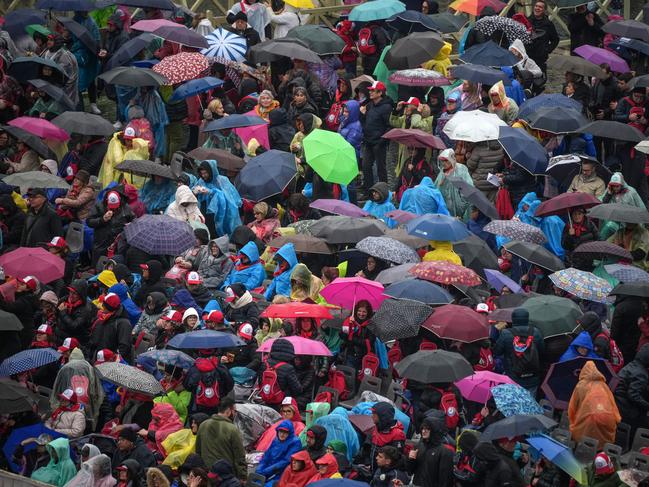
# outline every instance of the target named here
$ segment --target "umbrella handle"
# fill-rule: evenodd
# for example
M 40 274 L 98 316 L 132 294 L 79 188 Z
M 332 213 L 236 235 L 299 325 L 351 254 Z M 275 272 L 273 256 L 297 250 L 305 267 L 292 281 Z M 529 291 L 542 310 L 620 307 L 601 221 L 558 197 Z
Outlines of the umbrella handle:
M 568 215 L 568 217 L 570 228 L 574 227 L 573 226 L 570 213 L 570 212 L 569 208 L 567 211 Z

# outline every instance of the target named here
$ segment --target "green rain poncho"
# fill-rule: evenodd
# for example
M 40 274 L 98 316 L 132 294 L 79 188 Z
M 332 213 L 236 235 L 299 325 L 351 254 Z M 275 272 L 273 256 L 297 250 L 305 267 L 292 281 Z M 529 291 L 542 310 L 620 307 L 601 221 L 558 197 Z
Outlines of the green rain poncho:
M 59 487 L 63 487 L 66 483 L 76 475 L 77 471 L 75 466 L 70 458 L 69 449 L 69 441 L 65 438 L 57 438 L 46 445 L 51 458 L 49 463 L 44 467 L 40 468 L 33 472 L 31 478 L 38 481 Z
M 438 159 L 439 173 L 434 183 L 442 194 L 449 212 L 451 216 L 463 218 L 466 211 L 470 206 L 469 202 L 463 198 L 458 189 L 451 183 L 450 179 L 458 179 L 463 181 L 472 186 L 474 185 L 471 177 L 466 166 L 462 164 L 457 163 L 453 149 L 445 149 L 439 154 Z M 448 160 L 452 167 L 447 171 L 444 170 L 444 166 L 442 160 Z
M 315 424 L 315 421 L 319 418 L 325 416 L 330 413 L 331 406 L 329 403 L 321 402 L 315 402 L 307 404 L 306 409 L 306 420 L 305 427 L 301 434 L 300 434 L 299 438 L 303 446 L 306 446 L 306 434 L 308 429 Z

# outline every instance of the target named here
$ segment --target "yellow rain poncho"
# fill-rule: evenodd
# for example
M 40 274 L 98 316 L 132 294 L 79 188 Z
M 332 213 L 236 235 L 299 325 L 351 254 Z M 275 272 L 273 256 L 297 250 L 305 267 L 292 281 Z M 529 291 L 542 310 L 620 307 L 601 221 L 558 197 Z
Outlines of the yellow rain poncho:
M 195 452 L 196 436 L 192 433 L 191 429 L 182 429 L 169 435 L 162 443 L 163 447 L 167 455 L 162 464 L 167 465 L 173 469 L 177 469 L 183 464 L 185 460 L 190 454 Z
M 431 60 L 427 62 L 423 65 L 425 69 L 428 69 L 436 71 L 446 77 L 448 74 L 448 69 L 452 64 L 450 57 L 452 50 L 452 45 L 446 41 L 443 46 L 435 57 Z
M 452 243 L 448 241 L 430 241 L 430 244 L 433 250 L 426 253 L 421 261 L 445 261 L 459 265 L 463 265 L 460 257 L 453 249 Z
M 123 173 L 114 168 L 126 160 L 145 160 L 149 158 L 148 142 L 139 138 L 132 139 L 132 149 L 127 149 L 117 136 L 122 132 L 116 132 L 109 143 L 99 174 L 98 179 L 102 189 L 112 182 L 119 182 L 122 178 Z M 145 181 L 145 177 L 128 175 L 128 182 L 141 189 Z

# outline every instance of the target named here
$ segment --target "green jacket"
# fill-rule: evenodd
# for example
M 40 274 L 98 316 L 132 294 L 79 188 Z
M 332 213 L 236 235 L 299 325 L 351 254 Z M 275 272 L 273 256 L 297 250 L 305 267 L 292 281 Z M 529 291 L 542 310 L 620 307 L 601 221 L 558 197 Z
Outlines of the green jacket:
M 210 466 L 220 459 L 225 459 L 232 465 L 237 478 L 242 479 L 247 479 L 247 463 L 241 434 L 238 429 L 231 420 L 223 416 L 215 414 L 209 419 L 201 423 L 197 433 L 195 452 Z
M 180 391 L 182 392 L 170 391 L 166 395 L 158 397 L 153 400 L 154 403 L 168 403 L 172 405 L 179 416 L 183 424 L 187 421 L 188 409 L 192 396 L 190 392 L 185 390 Z

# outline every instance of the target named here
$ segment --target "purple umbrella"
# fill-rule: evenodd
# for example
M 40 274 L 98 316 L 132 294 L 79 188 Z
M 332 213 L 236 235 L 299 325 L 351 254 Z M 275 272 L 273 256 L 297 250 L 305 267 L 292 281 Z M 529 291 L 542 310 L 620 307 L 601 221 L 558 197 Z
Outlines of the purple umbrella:
M 413 213 L 408 211 L 400 210 L 393 210 L 386 213 L 386 216 L 396 221 L 401 224 L 404 224 L 413 219 L 418 217 L 419 215 Z
M 604 63 L 608 64 L 613 72 L 620 73 L 625 73 L 631 71 L 626 61 L 613 52 L 600 48 L 588 45 L 582 45 L 574 50 L 575 54 L 597 65 Z
M 319 199 L 314 201 L 310 205 L 309 207 L 333 214 L 351 217 L 366 217 L 371 215 L 354 204 L 345 201 L 334 199 Z
M 523 292 L 522 288 L 514 281 L 508 277 L 497 270 L 489 269 L 484 269 L 484 273 L 488 283 L 495 289 L 500 293 L 505 285 L 513 292 L 517 294 Z

